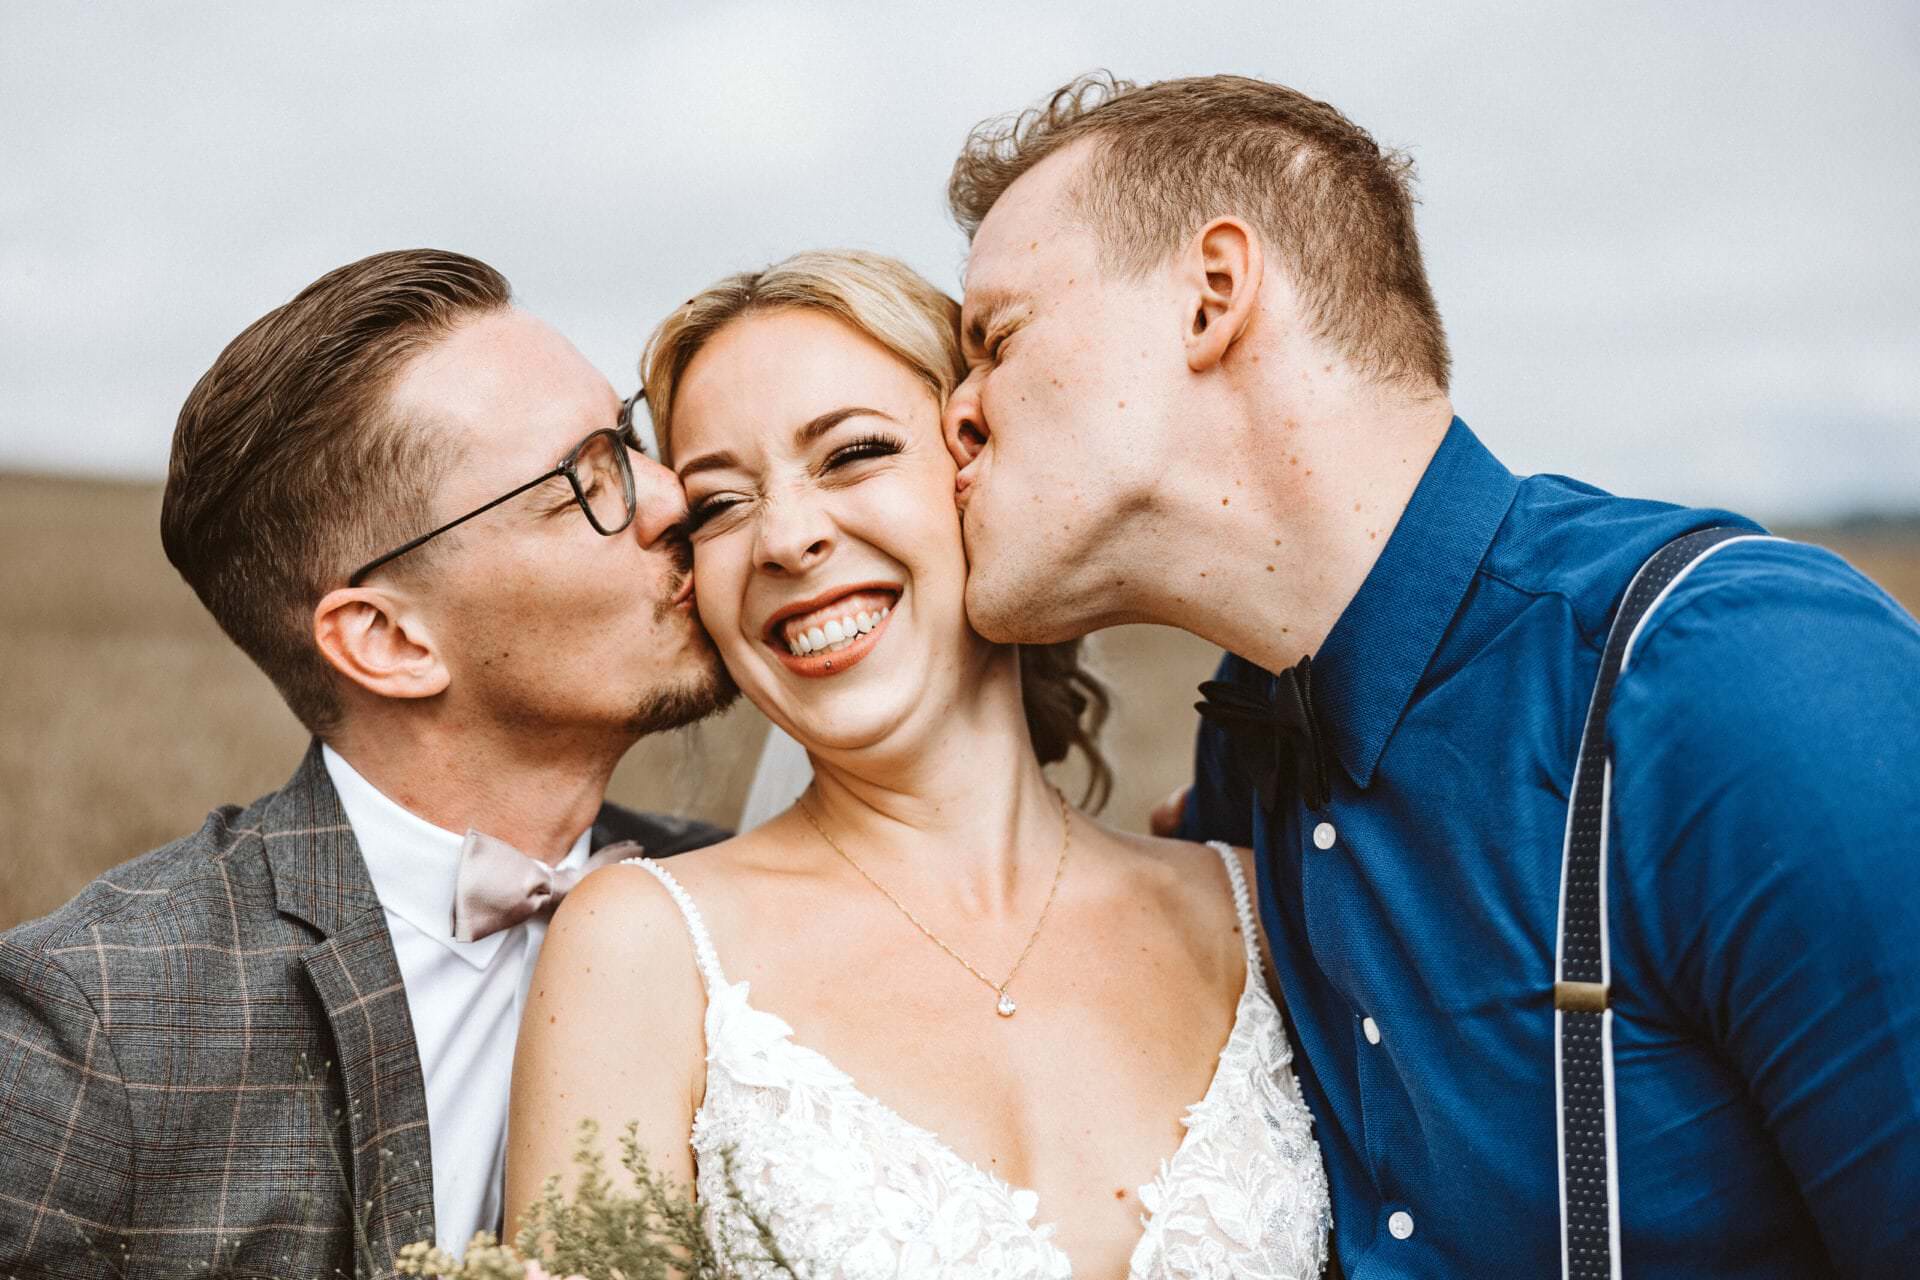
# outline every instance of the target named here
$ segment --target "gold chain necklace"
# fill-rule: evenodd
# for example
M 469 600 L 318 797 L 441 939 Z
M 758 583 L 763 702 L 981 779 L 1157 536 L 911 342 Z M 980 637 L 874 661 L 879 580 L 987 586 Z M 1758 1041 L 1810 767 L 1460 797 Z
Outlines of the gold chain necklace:
M 863 878 L 892 903 L 920 932 L 997 995 L 996 1011 L 1000 1016 L 1010 1018 L 1017 1012 L 1018 1005 L 1006 991 L 1036 943 L 1055 899 L 1067 858 L 1071 831 L 1067 803 L 1063 794 L 1056 789 L 1061 808 L 1063 839 L 1054 877 L 1041 913 L 1024 947 L 1004 980 L 996 983 L 938 936 L 892 893 L 871 875 L 828 834 L 803 801 L 796 801 L 796 806 L 825 842 Z

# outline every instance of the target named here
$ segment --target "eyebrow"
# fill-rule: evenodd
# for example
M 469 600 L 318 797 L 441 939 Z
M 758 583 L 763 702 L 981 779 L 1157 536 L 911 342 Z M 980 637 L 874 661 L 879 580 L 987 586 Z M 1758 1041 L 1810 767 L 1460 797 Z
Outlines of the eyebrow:
M 989 290 L 970 296 L 969 301 L 974 302 L 974 317 L 963 328 L 963 346 L 971 351 L 984 348 L 987 334 L 996 329 L 1007 313 L 1014 309 L 1023 300 L 1012 293 L 996 290 Z
M 793 435 L 796 447 L 803 449 L 815 443 L 819 438 L 850 418 L 861 416 L 874 416 L 898 424 L 897 419 L 882 410 L 864 406 L 843 406 L 818 415 L 798 427 Z M 737 456 L 729 451 L 719 450 L 698 456 L 681 465 L 676 473 L 683 482 L 689 476 L 705 471 L 737 467 L 739 463 Z

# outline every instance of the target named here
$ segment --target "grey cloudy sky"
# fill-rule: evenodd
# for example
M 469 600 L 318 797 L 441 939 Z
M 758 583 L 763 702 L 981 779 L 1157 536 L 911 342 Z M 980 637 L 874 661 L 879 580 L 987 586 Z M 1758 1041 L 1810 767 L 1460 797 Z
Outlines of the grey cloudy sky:
M 1564 471 L 1620 491 L 1739 506 L 1769 519 L 1920 505 L 1920 10 L 1909 0 L 1834 4 L 1242 3 L 746 3 L 172 4 L 0 2 L 0 467 L 160 475 L 175 411 L 196 377 L 240 327 L 328 268 L 377 249 L 433 243 L 477 254 L 505 270 L 525 303 L 573 337 L 624 393 L 642 335 L 665 310 L 717 275 L 815 245 L 860 245 L 895 253 L 956 289 L 965 246 L 941 202 L 950 160 L 969 127 L 1096 65 L 1139 80 L 1227 70 L 1275 78 L 1329 100 L 1418 163 L 1428 261 L 1455 351 L 1458 409 L 1515 469 Z

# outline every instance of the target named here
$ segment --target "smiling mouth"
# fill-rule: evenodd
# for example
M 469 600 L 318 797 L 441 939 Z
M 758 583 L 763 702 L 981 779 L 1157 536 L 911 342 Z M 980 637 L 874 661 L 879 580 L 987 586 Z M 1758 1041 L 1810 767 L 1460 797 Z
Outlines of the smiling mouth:
M 897 586 L 877 584 L 836 591 L 829 596 L 795 604 L 779 611 L 769 623 L 764 638 L 769 645 L 793 659 L 840 653 L 879 628 L 889 616 L 899 594 Z

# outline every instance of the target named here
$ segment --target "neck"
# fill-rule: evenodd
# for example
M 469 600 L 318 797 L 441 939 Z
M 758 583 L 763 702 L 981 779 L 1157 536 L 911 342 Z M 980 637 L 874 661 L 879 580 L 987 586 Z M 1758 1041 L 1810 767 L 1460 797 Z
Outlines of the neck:
M 601 806 L 611 773 L 629 743 L 556 741 L 556 736 L 497 726 L 451 726 L 415 716 L 370 713 L 354 716 L 328 739 L 329 745 L 384 795 L 427 822 L 456 833 L 472 828 L 506 841 L 529 856 L 554 864 L 564 857 L 581 832 L 591 826 Z
M 802 800 L 828 835 L 867 872 L 897 891 L 927 903 L 944 898 L 975 914 L 1026 913 L 1054 876 L 1062 842 L 1061 803 L 1033 752 L 1021 702 L 1016 650 L 995 647 L 976 683 L 959 681 L 950 699 L 929 698 L 913 721 L 881 746 L 841 752 L 809 747 L 816 780 Z M 800 820 L 796 838 L 819 840 Z
M 1376 563 L 1446 433 L 1453 412 L 1443 392 L 1422 396 L 1379 389 L 1335 365 L 1281 394 L 1261 386 L 1236 405 L 1220 449 L 1192 450 L 1163 488 L 1162 510 L 1155 513 L 1153 555 L 1164 568 L 1144 588 L 1150 595 L 1137 610 L 1145 619 L 1186 629 L 1269 670 L 1280 670 L 1317 651 Z

